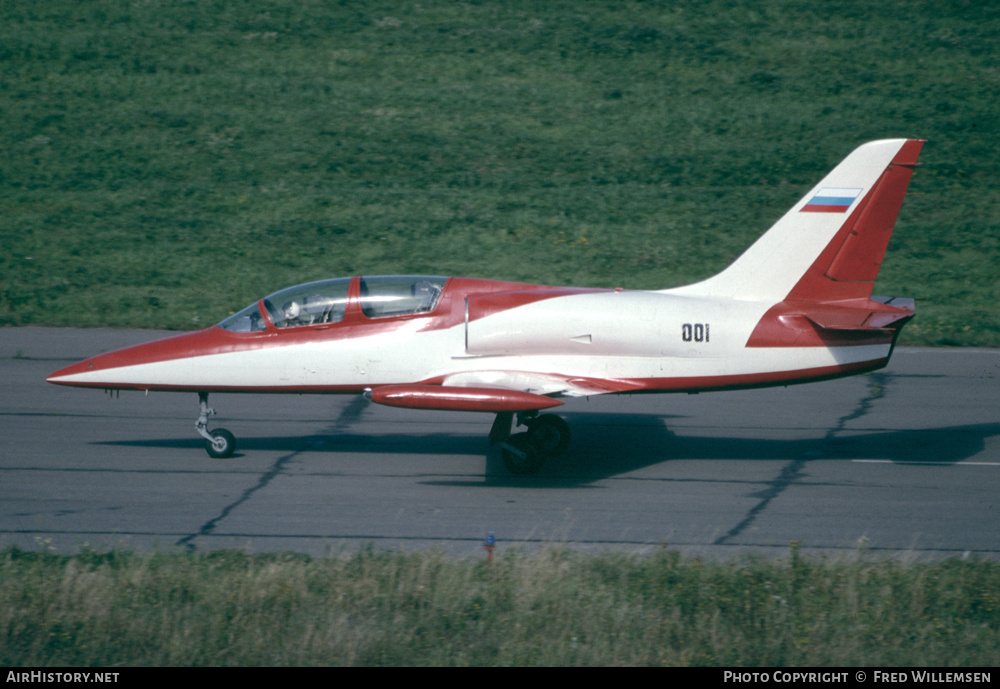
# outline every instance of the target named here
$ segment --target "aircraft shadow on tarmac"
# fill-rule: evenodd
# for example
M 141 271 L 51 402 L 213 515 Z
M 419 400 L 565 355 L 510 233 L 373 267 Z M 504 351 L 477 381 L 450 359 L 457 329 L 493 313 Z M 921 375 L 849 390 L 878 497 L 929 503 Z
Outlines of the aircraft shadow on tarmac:
M 235 462 L 257 451 L 289 452 L 421 455 L 485 455 L 487 485 L 523 485 L 527 483 L 557 486 L 586 484 L 663 462 L 682 460 L 729 461 L 780 460 L 796 461 L 872 459 L 911 464 L 957 463 L 983 452 L 986 439 L 1000 434 L 1000 423 L 922 429 L 830 431 L 824 428 L 794 430 L 800 437 L 792 439 L 707 435 L 700 427 L 669 430 L 670 415 L 577 413 L 564 415 L 574 431 L 574 440 L 566 455 L 549 459 L 537 475 L 514 477 L 505 470 L 496 448 L 490 449 L 481 434 L 467 435 L 444 433 L 418 434 L 369 434 L 341 430 L 305 436 L 278 436 L 240 437 L 237 454 L 226 460 L 203 459 L 207 462 Z M 102 445 L 201 450 L 204 442 L 196 438 L 152 440 L 104 441 Z M 483 485 L 480 480 L 467 478 L 442 479 L 435 484 Z

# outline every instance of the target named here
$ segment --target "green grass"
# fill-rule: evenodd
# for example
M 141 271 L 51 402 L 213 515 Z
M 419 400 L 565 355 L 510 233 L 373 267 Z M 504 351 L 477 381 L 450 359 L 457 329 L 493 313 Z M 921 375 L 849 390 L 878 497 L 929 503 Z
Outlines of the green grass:
M 928 139 L 875 292 L 917 298 L 918 318 L 903 331 L 904 344 L 1000 345 L 997 279 L 1000 135 L 995 95 L 1000 87 L 1000 6 L 977 2 L 845 2 L 834 5 L 765 0 L 746 8 L 729 2 L 402 2 L 62 0 L 40 3 L 17 0 L 0 6 L 0 243 L 0 324 L 191 328 L 209 325 L 266 293 L 307 280 L 354 274 L 429 272 L 559 284 L 661 288 L 701 279 L 723 268 L 856 145 L 875 138 L 904 136 Z
M 800 556 L 794 546 L 789 559 L 727 562 L 687 558 L 666 549 L 645 557 L 620 554 L 586 555 L 555 547 L 529 555 L 515 549 L 501 553 L 494 561 L 450 559 L 434 551 L 411 554 L 365 550 L 355 554 L 317 559 L 289 554 L 247 555 L 232 551 L 197 554 L 82 553 L 71 557 L 9 549 L 0 553 L 0 664 L 4 666 L 333 665 L 640 665 L 751 667 L 772 666 L 995 667 L 1000 660 L 996 639 L 1000 626 L 1000 565 L 995 562 L 940 561 L 933 563 L 868 562 L 862 554 L 840 561 Z

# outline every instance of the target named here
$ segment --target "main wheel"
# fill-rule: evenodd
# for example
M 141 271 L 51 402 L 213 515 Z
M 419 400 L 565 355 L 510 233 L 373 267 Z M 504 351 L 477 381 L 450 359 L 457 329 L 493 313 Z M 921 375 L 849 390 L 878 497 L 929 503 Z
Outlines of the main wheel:
M 235 436 L 229 431 L 225 429 L 216 429 L 210 432 L 213 437 L 213 441 L 206 441 L 206 450 L 211 457 L 216 458 L 228 458 L 233 454 L 236 448 Z
M 545 456 L 540 452 L 531 439 L 528 433 L 520 433 L 511 436 L 506 442 L 521 453 L 523 457 L 506 448 L 502 451 L 503 461 L 508 470 L 514 475 L 529 475 L 537 473 L 545 462 Z
M 569 426 L 561 417 L 551 414 L 544 414 L 531 421 L 529 426 L 528 435 L 536 446 L 544 455 L 552 457 L 560 456 L 565 453 L 570 444 L 571 434 Z

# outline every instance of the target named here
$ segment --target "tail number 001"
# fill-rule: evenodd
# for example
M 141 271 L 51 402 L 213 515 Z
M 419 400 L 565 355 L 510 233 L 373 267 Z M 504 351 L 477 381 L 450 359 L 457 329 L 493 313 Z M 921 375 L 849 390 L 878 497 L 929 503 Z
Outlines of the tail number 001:
M 685 342 L 710 342 L 710 328 L 708 323 L 686 323 L 682 325 L 682 340 Z

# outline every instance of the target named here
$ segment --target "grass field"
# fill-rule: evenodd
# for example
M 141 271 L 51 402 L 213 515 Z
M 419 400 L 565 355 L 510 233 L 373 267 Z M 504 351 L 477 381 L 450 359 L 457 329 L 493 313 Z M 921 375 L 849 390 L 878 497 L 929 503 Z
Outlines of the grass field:
M 556 547 L 530 555 L 514 550 L 505 552 L 493 562 L 448 559 L 437 553 L 366 552 L 318 559 L 295 555 L 191 554 L 82 553 L 74 558 L 9 549 L 0 553 L 0 666 L 68 666 L 453 665 L 635 665 L 751 667 L 996 667 L 1000 660 L 997 644 L 1000 568 L 997 562 L 944 561 L 933 563 L 867 562 L 863 554 L 840 562 L 798 556 L 794 547 L 788 559 L 723 563 L 683 557 L 666 549 L 645 557 L 609 553 L 592 557 Z
M 851 149 L 869 139 L 904 136 L 928 139 L 875 293 L 916 297 L 919 317 L 903 331 L 903 344 L 1000 345 L 1000 291 L 997 286 L 1000 133 L 996 94 L 1000 88 L 1000 4 L 908 1 L 818 3 L 766 0 L 745 7 L 720 0 L 664 2 L 404 2 L 75 0 L 13 1 L 0 5 L 0 324 L 194 328 L 214 323 L 266 293 L 307 280 L 361 273 L 455 274 L 557 284 L 662 288 L 703 278 L 724 267 Z

